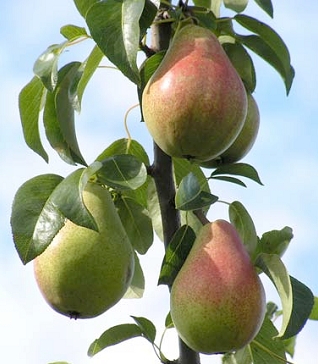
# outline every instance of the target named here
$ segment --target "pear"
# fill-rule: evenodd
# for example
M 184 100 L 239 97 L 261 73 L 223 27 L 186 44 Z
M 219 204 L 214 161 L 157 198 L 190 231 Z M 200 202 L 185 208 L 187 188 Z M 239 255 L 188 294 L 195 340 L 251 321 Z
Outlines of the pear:
M 247 110 L 247 98 L 245 89 L 241 80 L 215 35 L 209 30 L 193 24 L 188 24 L 177 31 L 164 58 L 145 86 L 142 96 L 142 106 L 143 118 L 149 131 L 155 142 L 165 153 L 173 157 L 186 158 L 192 160 L 205 161 L 215 158 L 228 148 L 234 141 L 243 127 Z
M 181 269 L 177 275 L 171 289 L 171 300 L 170 304 L 172 320 L 181 339 L 193 350 L 207 354 L 231 352 L 239 349 L 248 344 L 257 334 L 262 324 L 265 312 L 265 294 L 263 286 L 244 246 L 235 228 L 228 222 L 224 220 L 217 220 L 202 227 L 199 232 L 192 248 Z
M 258 106 L 254 98 L 250 93 L 247 96 L 248 104 L 247 115 L 242 129 L 238 136 L 230 147 L 225 151 L 218 157 L 209 161 L 204 162 L 199 164 L 203 167 L 208 168 L 215 168 L 223 164 L 225 164 L 237 162 L 244 158 L 252 148 L 256 140 L 258 134 L 260 122 L 260 116 Z
M 36 280 L 42 294 L 50 306 L 59 313 L 74 318 L 90 318 L 100 315 L 118 302 L 126 292 L 130 284 L 134 270 L 134 258 L 132 246 L 120 220 L 109 192 L 105 188 L 89 182 L 83 193 L 83 200 L 87 208 L 95 219 L 99 229 L 98 232 L 79 226 L 68 220 L 43 253 L 34 259 L 34 271 Z

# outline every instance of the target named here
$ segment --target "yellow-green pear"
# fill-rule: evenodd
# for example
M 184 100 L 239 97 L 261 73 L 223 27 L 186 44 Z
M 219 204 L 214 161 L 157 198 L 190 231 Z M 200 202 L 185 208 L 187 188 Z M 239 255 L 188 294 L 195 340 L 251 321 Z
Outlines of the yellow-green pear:
M 170 156 L 205 161 L 217 157 L 231 145 L 243 127 L 247 110 L 247 98 L 244 86 L 238 74 L 228 58 L 217 37 L 209 30 L 193 24 L 188 24 L 177 31 L 166 54 L 158 68 L 149 80 L 143 92 L 142 99 L 143 118 L 150 133 L 157 145 Z
M 37 283 L 45 299 L 52 308 L 62 314 L 74 318 L 89 318 L 97 316 L 103 313 L 118 302 L 126 292 L 130 284 L 134 270 L 134 258 L 132 246 L 120 220 L 109 192 L 104 188 L 94 183 L 88 183 L 83 193 L 83 200 L 87 208 L 95 219 L 99 229 L 98 232 L 79 226 L 68 220 L 45 251 L 34 260 L 34 271 Z
M 229 352 L 237 350 L 248 344 L 257 334 L 262 324 L 265 312 L 265 293 L 262 283 L 236 230 L 230 223 L 224 220 L 217 220 L 202 227 L 199 232 L 192 248 L 181 269 L 176 277 L 171 290 L 171 317 L 181 339 L 192 349 L 198 352 L 208 354 Z
M 254 98 L 251 94 L 247 94 L 248 103 L 248 107 L 246 119 L 242 129 L 238 136 L 228 149 L 224 151 L 221 155 L 216 158 L 199 164 L 206 168 L 215 168 L 223 164 L 232 163 L 240 161 L 244 157 L 245 157 L 252 148 L 256 140 L 258 134 L 260 122 L 260 116 L 258 106 Z

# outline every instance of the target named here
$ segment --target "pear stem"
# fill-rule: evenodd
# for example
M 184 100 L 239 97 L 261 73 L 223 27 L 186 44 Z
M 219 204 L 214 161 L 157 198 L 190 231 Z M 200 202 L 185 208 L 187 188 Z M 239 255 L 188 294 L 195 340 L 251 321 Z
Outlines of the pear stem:
M 154 161 L 151 167 L 151 174 L 154 179 L 157 191 L 162 219 L 163 233 L 165 249 L 167 248 L 174 234 L 180 227 L 180 213 L 175 207 L 174 201 L 175 195 L 175 186 L 173 174 L 172 160 L 171 157 L 166 154 L 154 142 Z M 152 27 L 152 42 L 151 46 L 154 51 L 166 50 L 169 45 L 171 34 L 171 22 L 164 23 L 155 21 Z M 172 363 L 179 364 L 200 364 L 200 354 L 192 350 L 179 338 L 179 358 Z M 159 11 L 157 16 L 158 20 L 163 19 L 167 14 L 164 9 Z M 171 285 L 168 289 L 171 290 Z

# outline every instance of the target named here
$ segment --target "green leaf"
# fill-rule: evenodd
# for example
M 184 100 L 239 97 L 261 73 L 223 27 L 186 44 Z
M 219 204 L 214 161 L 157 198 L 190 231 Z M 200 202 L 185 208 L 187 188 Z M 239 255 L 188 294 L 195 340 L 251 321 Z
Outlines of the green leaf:
M 66 162 L 73 165 L 77 163 L 87 165 L 79 149 L 76 136 L 74 121 L 74 111 L 76 96 L 76 88 L 82 73 L 80 69 L 81 62 L 73 62 L 66 65 L 58 72 L 59 77 L 57 85 L 53 93 L 48 93 L 47 96 L 43 117 L 46 135 L 53 149 L 55 149 L 62 159 Z
M 141 317 L 131 316 L 140 328 L 142 330 L 143 336 L 144 337 L 150 342 L 153 344 L 154 344 L 156 336 L 156 329 L 153 323 L 148 319 L 144 317 Z
M 215 180 L 219 180 L 228 182 L 233 183 L 239 185 L 243 187 L 247 187 L 246 184 L 239 179 L 237 178 L 226 176 L 216 176 L 212 178 Z
M 285 227 L 280 230 L 274 230 L 264 233 L 261 238 L 258 245 L 258 251 L 261 252 L 271 254 L 276 254 L 282 257 L 289 245 L 293 237 L 293 233 L 291 227 Z
M 86 20 L 92 36 L 99 47 L 106 56 L 125 76 L 138 85 L 140 84 L 140 77 L 136 61 L 139 48 L 140 37 L 139 20 L 144 8 L 145 0 L 128 0 L 124 1 L 109 0 L 101 2 L 95 3 L 88 11 L 86 15 Z
M 283 316 L 282 326 L 280 331 L 278 337 L 282 339 L 287 339 L 298 334 L 304 325 L 310 315 L 314 301 L 313 295 L 309 288 L 294 278 L 288 275 L 286 268 L 278 255 L 261 253 L 258 257 L 256 263 L 258 267 L 262 269 L 265 274 L 271 279 L 276 288 L 282 302 Z
M 217 28 L 217 19 L 210 7 L 210 5 L 208 8 L 193 6 L 195 7 L 188 7 L 191 12 L 191 13 L 198 23 L 199 25 L 211 30 L 216 30 Z
M 275 364 L 281 364 L 286 362 L 285 348 L 283 342 L 279 340 L 273 340 L 273 337 L 277 336 L 277 330 L 272 322 L 266 316 L 263 323 L 263 324 L 258 334 L 250 344 L 250 350 L 253 362 L 253 364 L 262 364 L 266 363 Z
M 92 5 L 100 1 L 101 0 L 74 0 L 75 6 L 76 4 L 77 9 L 81 15 L 85 18 L 87 12 Z
M 188 225 L 182 225 L 177 231 L 172 238 L 169 244 L 164 257 L 161 268 L 158 284 L 165 284 L 171 286 L 174 280 L 182 266 L 190 251 L 192 247 L 195 240 L 196 236 L 192 228 Z
M 243 82 L 250 93 L 254 92 L 256 85 L 256 77 L 254 64 L 252 59 L 248 53 L 242 45 L 236 42 L 237 43 L 226 43 L 222 44 L 224 49 L 236 70 L 240 76 Z
M 147 170 L 145 165 L 138 159 L 134 155 L 128 154 L 124 154 L 120 155 L 115 155 L 107 158 L 102 161 L 103 166 L 98 172 L 98 177 L 107 185 L 114 188 L 122 190 L 130 189 L 134 190 L 141 186 L 146 182 L 147 178 Z
M 244 163 L 236 163 L 232 164 L 229 164 L 223 165 L 214 170 L 211 174 L 211 178 L 213 178 L 216 176 L 228 174 L 229 175 L 238 175 L 243 177 L 248 178 L 261 185 L 263 185 L 255 168 L 248 164 Z
M 271 0 L 255 0 L 255 1 L 269 16 L 273 18 L 273 6 Z
M 140 36 L 141 40 L 146 34 L 147 30 L 152 24 L 157 13 L 157 8 L 153 1 L 149 0 L 145 0 L 144 8 L 141 15 L 139 20 L 140 30 Z
M 318 320 L 318 297 L 314 297 L 314 303 L 311 313 L 309 317 L 309 319 L 314 320 Z
M 138 325 L 134 324 L 122 324 L 113 327 L 107 330 L 97 339 L 91 344 L 88 350 L 88 357 L 92 357 L 107 347 L 115 345 L 135 337 L 141 337 L 143 333 L 141 329 Z
M 234 353 L 225 353 L 222 359 L 222 364 L 252 364 L 252 360 L 251 353 L 249 347 L 249 345 L 245 345 L 242 349 L 238 350 Z
M 54 174 L 48 174 L 35 177 L 24 183 L 18 190 L 15 195 L 12 207 L 11 218 L 10 219 L 13 237 L 16 249 L 23 264 L 26 264 L 44 251 L 47 246 L 56 234 L 59 229 L 64 225 L 64 217 L 60 211 L 54 205 L 50 199 L 50 196 L 63 179 L 62 177 Z
M 135 260 L 135 264 L 134 273 L 130 286 L 125 294 L 123 298 L 129 299 L 142 298 L 145 288 L 145 280 L 142 268 L 137 254 L 136 253 L 134 254 Z
M 93 49 L 88 58 L 82 64 L 80 68 L 80 69 L 84 69 L 81 77 L 78 83 L 77 90 L 77 96 L 76 94 L 78 107 L 77 108 L 79 112 L 81 108 L 81 104 L 84 91 L 89 81 L 95 72 L 99 65 L 104 55 L 97 45 L 93 48 Z
M 89 37 L 89 35 L 87 33 L 85 28 L 70 24 L 69 24 L 62 27 L 61 26 L 60 32 L 67 40 L 72 41 L 82 37 Z
M 42 108 L 42 103 L 44 96 L 45 98 L 46 91 L 41 81 L 38 77 L 34 77 L 21 91 L 19 95 L 19 109 L 25 142 L 31 149 L 39 155 L 48 163 L 48 156 L 43 147 L 40 136 L 39 127 L 39 115 Z
M 194 0 L 193 2 L 196 6 L 201 7 L 203 7 L 212 10 L 212 11 L 216 18 L 220 16 L 220 9 L 222 1 L 223 0 Z
M 118 196 L 115 200 L 115 205 L 117 209 L 119 215 L 124 226 L 131 243 L 134 249 L 140 254 L 145 254 L 153 242 L 153 234 L 152 223 L 150 218 L 148 212 L 145 207 L 139 204 L 131 198 L 123 196 Z
M 238 201 L 235 201 L 229 205 L 229 217 L 231 222 L 235 227 L 252 260 L 254 261 L 256 254 L 257 239 L 257 235 L 255 227 L 252 219 L 248 212 L 242 204 Z
M 170 310 L 166 317 L 165 322 L 165 328 L 170 328 L 174 327 L 174 326 L 171 315 Z
M 258 36 L 254 35 L 243 36 L 239 35 L 237 36 L 240 41 L 274 67 L 280 74 L 284 80 L 287 93 L 289 93 L 295 73 L 293 68 L 290 63 L 290 55 L 287 47 L 282 39 L 272 28 L 256 19 L 245 15 L 236 15 L 234 18 L 238 23 L 247 29 L 259 35 Z
M 147 188 L 147 205 L 148 211 L 152 221 L 152 225 L 155 232 L 161 241 L 163 241 L 164 240 L 163 235 L 163 228 L 161 212 L 156 187 L 153 179 L 151 178 L 149 181 Z
M 202 190 L 200 186 L 198 179 L 194 173 L 190 172 L 187 176 L 183 178 L 176 193 L 175 200 L 176 208 L 180 210 L 194 210 L 203 208 L 209 206 L 217 201 L 218 197 L 213 195 L 210 193 Z
M 225 7 L 230 9 L 234 11 L 239 13 L 240 12 L 244 11 L 248 3 L 248 0 L 223 0 Z

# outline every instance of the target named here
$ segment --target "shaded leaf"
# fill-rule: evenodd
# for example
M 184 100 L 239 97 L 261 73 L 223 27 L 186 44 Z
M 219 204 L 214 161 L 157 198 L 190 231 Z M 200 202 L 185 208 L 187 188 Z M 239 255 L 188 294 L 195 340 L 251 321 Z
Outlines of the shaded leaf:
M 229 217 L 231 222 L 235 227 L 252 260 L 254 260 L 256 256 L 257 236 L 256 230 L 252 219 L 245 207 L 238 201 L 235 201 L 230 204 L 229 209 Z
M 107 347 L 115 345 L 135 337 L 141 337 L 143 333 L 141 329 L 138 325 L 134 324 L 122 324 L 113 327 L 107 330 L 97 339 L 91 344 L 88 350 L 88 357 L 92 357 Z
M 144 337 L 153 344 L 155 342 L 156 334 L 156 329 L 153 323 L 148 319 L 144 317 L 141 317 L 131 316 L 140 328 L 142 330 L 143 336 Z
M 165 326 L 166 328 L 170 328 L 174 327 L 174 326 L 171 315 L 170 310 L 166 317 L 165 322 Z
M 195 18 L 199 25 L 204 27 L 210 30 L 216 30 L 217 28 L 217 19 L 210 7 L 211 5 L 207 6 L 209 7 L 197 7 L 199 6 L 189 7 L 189 8 L 192 14 Z
M 318 320 L 318 297 L 314 297 L 314 303 L 311 313 L 309 317 L 309 319 L 314 320 Z
M 228 164 L 220 166 L 211 173 L 211 178 L 214 178 L 214 176 L 225 175 L 237 175 L 248 178 L 252 180 L 261 185 L 263 185 L 255 168 L 248 164 L 244 163 L 235 163 L 231 164 Z
M 134 256 L 135 260 L 135 264 L 134 273 L 130 286 L 125 294 L 123 298 L 129 299 L 142 298 L 143 296 L 144 291 L 145 287 L 145 280 L 142 268 L 137 254 L 135 252 Z
M 102 161 L 102 168 L 98 172 L 98 176 L 102 181 L 102 182 L 111 187 L 122 190 L 130 189 L 134 190 L 141 186 L 146 182 L 147 178 L 147 170 L 145 165 L 137 159 L 134 155 L 128 154 L 121 154 L 108 157 Z
M 255 0 L 255 1 L 269 16 L 273 18 L 273 8 L 272 1 L 270 0 Z
M 215 180 L 219 180 L 228 182 L 233 183 L 239 185 L 243 187 L 247 187 L 245 183 L 242 181 L 240 179 L 228 176 L 216 176 L 212 178 Z
M 160 273 L 158 284 L 165 284 L 171 286 L 174 280 L 182 266 L 190 251 L 192 247 L 195 240 L 196 236 L 192 228 L 188 225 L 184 225 L 179 228 L 170 241 L 163 260 Z
M 155 4 L 150 0 L 145 0 L 144 4 L 144 8 L 141 15 L 139 20 L 140 30 L 140 38 L 143 38 L 146 34 L 147 30 L 151 25 L 157 13 L 157 8 Z
M 74 0 L 74 2 L 80 14 L 85 18 L 87 12 L 92 5 L 100 1 L 101 0 Z
M 139 48 L 140 35 L 139 22 L 144 6 L 145 0 L 129 0 L 123 1 L 110 0 L 103 2 L 99 2 L 90 7 L 86 15 L 86 20 L 92 36 L 99 47 L 106 56 L 125 76 L 138 85 L 140 82 L 140 77 L 136 61 Z
M 140 254 L 145 254 L 153 242 L 153 234 L 152 223 L 147 210 L 141 205 L 132 199 L 124 196 L 118 196 L 115 200 L 115 205 L 117 209 L 119 215 L 124 226 L 131 243 L 134 249 Z
M 45 97 L 46 91 L 41 81 L 38 77 L 34 77 L 21 91 L 19 95 L 19 109 L 22 127 L 25 141 L 28 146 L 35 152 L 39 155 L 48 163 L 48 156 L 43 147 L 40 136 L 39 127 L 39 115 L 43 105 L 42 104 L 43 98 Z
M 218 197 L 213 195 L 210 193 L 202 190 L 199 183 L 198 179 L 192 171 L 187 176 L 183 178 L 176 193 L 175 200 L 176 208 L 180 210 L 194 210 L 203 208 L 209 206 L 217 201 Z
M 244 11 L 248 3 L 248 0 L 223 0 L 225 7 L 230 9 L 236 12 L 240 12 Z

